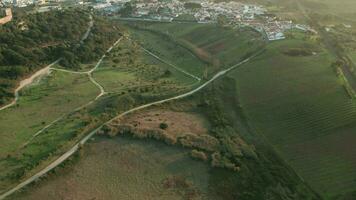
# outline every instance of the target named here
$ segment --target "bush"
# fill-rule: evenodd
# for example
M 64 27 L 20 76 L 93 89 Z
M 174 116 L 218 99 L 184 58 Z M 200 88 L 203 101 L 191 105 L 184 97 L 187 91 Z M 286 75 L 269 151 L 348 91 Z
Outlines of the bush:
M 205 161 L 209 160 L 208 159 L 207 154 L 206 156 L 205 152 L 194 149 L 191 151 L 191 156 L 194 158 L 199 159 Z
M 163 122 L 161 123 L 160 123 L 159 127 L 164 130 L 168 128 L 168 124 L 167 124 Z
M 189 133 L 187 133 L 182 136 L 178 138 L 178 142 L 184 147 L 192 147 L 197 148 L 208 151 L 214 151 L 218 148 L 219 142 L 217 139 L 211 136 L 207 135 L 200 135 L 200 136 Z

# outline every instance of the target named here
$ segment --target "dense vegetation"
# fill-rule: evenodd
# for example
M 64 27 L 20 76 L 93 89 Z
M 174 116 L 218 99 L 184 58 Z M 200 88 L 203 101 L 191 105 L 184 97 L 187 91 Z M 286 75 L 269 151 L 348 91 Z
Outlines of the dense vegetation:
M 89 14 L 76 9 L 75 11 L 64 11 L 29 14 L 15 18 L 14 20 L 0 27 L 0 105 L 13 96 L 13 90 L 18 80 L 27 74 L 46 64 L 59 58 L 60 50 L 66 48 L 72 44 L 78 42 L 87 29 L 89 20 Z
M 9 99 L 13 97 L 13 90 L 20 79 L 35 70 L 59 58 L 63 58 L 60 63 L 63 67 L 77 69 L 81 63 L 90 63 L 95 61 L 103 55 L 109 46 L 110 46 L 119 38 L 120 34 L 119 29 L 112 23 L 98 16 L 93 16 L 94 26 L 90 27 L 90 13 L 80 10 L 66 10 L 32 14 L 19 15 L 12 22 L 0 27 L 0 105 L 6 103 Z M 85 33 L 90 30 L 88 37 L 84 39 Z
M 63 59 L 60 64 L 67 68 L 78 69 L 81 63 L 88 64 L 86 63 L 91 63 L 98 60 L 116 40 L 118 40 L 121 35 L 121 32 L 118 26 L 111 22 L 101 17 L 96 16 L 94 20 L 94 26 L 92 27 L 91 32 L 88 37 L 83 43 L 83 44 L 76 48 L 64 50 L 61 52 Z

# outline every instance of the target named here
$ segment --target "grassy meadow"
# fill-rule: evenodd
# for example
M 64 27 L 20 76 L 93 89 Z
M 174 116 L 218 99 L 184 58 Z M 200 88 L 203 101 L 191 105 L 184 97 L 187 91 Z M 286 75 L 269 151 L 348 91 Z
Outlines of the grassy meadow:
M 1 111 L 0 118 L 0 130 L 1 136 L 0 143 L 2 148 L 0 150 L 0 159 L 5 157 L 13 152 L 29 139 L 38 131 L 56 119 L 95 98 L 99 91 L 89 80 L 86 75 L 75 75 L 67 73 L 53 71 L 50 75 L 37 83 L 20 91 L 20 97 L 17 105 L 5 110 Z
M 169 62 L 199 77 L 205 78 L 222 68 L 226 68 L 237 63 L 264 45 L 260 35 L 256 32 L 250 29 L 235 29 L 209 24 L 187 23 L 189 24 L 171 23 L 159 23 L 135 22 L 134 24 L 130 23 L 128 27 L 132 30 L 133 40 L 139 40 L 141 45 L 166 59 Z
M 324 197 L 333 197 L 352 191 L 356 186 L 356 156 L 356 148 L 350 144 L 350 140 L 355 140 L 355 135 L 353 129 L 356 125 L 356 102 L 350 98 L 330 65 L 335 58 L 313 41 L 296 38 L 270 43 L 265 53 L 236 71 L 229 76 L 236 79 L 239 96 L 242 108 L 245 112 L 250 123 L 274 145 L 278 151 L 297 172 L 304 179 Z M 304 48 L 306 45 L 309 49 L 315 47 L 315 54 L 307 56 L 293 56 L 284 54 L 291 48 Z
M 138 91 L 142 94 L 145 93 L 149 95 L 155 95 L 172 93 L 172 91 L 179 92 L 188 88 L 198 81 L 180 72 L 164 63 L 149 55 L 135 43 L 130 40 L 125 38 L 113 50 L 107 58 L 105 58 L 101 66 L 94 73 L 94 77 L 104 88 L 108 93 L 123 93 L 127 92 L 132 93 Z
M 12 199 L 53 199 L 53 200 L 66 198 L 81 199 L 119 199 L 126 200 L 172 199 L 220 199 L 216 196 L 208 196 L 209 172 L 210 168 L 208 164 L 191 159 L 188 151 L 173 147 L 157 142 L 151 142 L 119 137 L 109 139 L 102 137 L 97 137 L 80 152 L 80 160 L 72 167 L 56 170 L 56 173 L 49 176 L 44 180 L 30 188 L 30 190 L 14 195 Z

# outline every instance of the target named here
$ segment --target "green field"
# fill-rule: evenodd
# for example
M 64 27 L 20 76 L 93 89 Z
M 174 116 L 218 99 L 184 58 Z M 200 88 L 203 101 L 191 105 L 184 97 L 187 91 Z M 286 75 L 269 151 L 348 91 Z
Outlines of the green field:
M 57 170 L 58 175 L 50 175 L 48 180 L 44 180 L 32 187 L 29 190 L 12 197 L 12 199 L 53 199 L 53 200 L 66 198 L 79 199 L 136 199 L 138 200 L 145 199 L 220 199 L 211 195 L 207 196 L 209 180 L 209 165 L 203 162 L 191 159 L 189 155 L 189 151 L 185 151 L 179 148 L 167 146 L 158 142 L 148 142 L 125 138 L 119 138 L 107 139 L 102 137 L 98 137 L 81 151 L 81 159 L 72 167 Z M 178 177 L 178 180 L 187 182 L 177 182 L 177 186 L 167 187 L 164 182 L 171 177 Z
M 2 172 L 0 175 L 0 191 L 3 192 L 18 183 L 19 181 L 24 180 L 40 170 L 56 159 L 71 148 L 76 143 L 86 135 L 99 126 L 119 113 L 127 110 L 133 106 L 141 104 L 146 100 L 142 96 L 140 99 L 136 100 L 134 96 L 126 95 L 114 95 L 101 98 L 95 102 L 77 111 L 73 111 L 47 129 L 36 137 L 20 148 L 16 148 L 16 151 L 11 152 L 5 157 L 0 159 L 0 171 Z
M 178 45 L 175 41 L 168 37 L 164 37 L 164 33 L 158 32 L 153 32 L 149 30 L 143 29 L 139 26 L 140 28 L 135 27 L 135 29 L 131 31 L 131 36 L 134 40 L 139 42 L 142 46 L 156 54 L 158 56 L 165 59 L 166 61 L 179 67 L 196 76 L 201 77 L 203 76 L 203 73 L 207 65 L 184 47 Z
M 76 75 L 60 72 L 52 72 L 50 75 L 37 83 L 21 91 L 19 100 L 17 105 L 5 110 L 1 111 L 0 118 L 0 129 L 1 135 L 0 144 L 1 148 L 0 153 L 0 158 L 3 158 L 17 149 L 33 135 L 48 124 L 65 114 L 95 98 L 99 91 L 89 80 L 86 75 Z
M 147 23 L 137 22 L 128 24 L 134 40 L 138 40 L 141 45 L 165 59 L 169 62 L 176 65 L 189 72 L 199 77 L 207 77 L 221 68 L 225 68 L 235 64 L 255 51 L 263 46 L 263 42 L 259 33 L 249 29 L 233 29 L 210 24 L 202 24 L 194 23 L 190 24 L 170 23 Z
M 107 120 L 121 112 L 125 111 L 134 106 L 153 101 L 185 91 L 197 82 L 188 77 L 183 76 L 181 72 L 176 71 L 145 54 L 140 49 L 136 52 L 135 46 L 120 46 L 111 53 L 93 75 L 109 94 L 87 107 L 82 107 L 94 99 L 99 92 L 98 88 L 84 75 L 53 71 L 51 75 L 34 85 L 22 91 L 18 105 L 1 112 L 0 120 L 1 140 L 2 145 L 0 161 L 0 191 L 3 192 L 11 186 L 26 178 L 55 159 L 86 134 Z M 32 140 L 32 136 L 38 131 L 52 122 L 62 116 L 65 116 Z M 73 111 L 81 106 L 82 110 Z
M 251 124 L 275 146 L 277 150 L 298 173 L 319 192 L 326 197 L 343 194 L 356 189 L 356 148 L 351 143 L 356 136 L 352 130 L 356 125 L 356 102 L 350 99 L 331 66 L 334 58 L 324 50 L 319 48 L 316 55 L 306 56 L 289 56 L 284 53 L 287 48 L 300 48 L 304 46 L 314 46 L 318 44 L 307 40 L 291 39 L 272 43 L 268 47 L 265 53 L 230 75 L 236 78 L 241 104 Z
M 222 27 L 215 24 L 193 24 L 189 25 L 183 24 L 157 24 L 151 28 L 163 32 L 167 30 L 168 34 L 173 35 L 181 44 L 185 45 L 200 58 L 217 67 L 225 68 L 237 63 L 248 54 L 255 51 L 264 44 L 259 33 L 247 28 L 235 29 L 228 27 Z
M 154 94 L 172 93 L 172 91 L 178 92 L 197 83 L 197 80 L 181 72 L 146 53 L 135 43 L 127 39 L 123 39 L 107 58 L 105 58 L 101 66 L 94 73 L 94 77 L 104 88 L 107 92 L 111 93 L 140 91 L 141 93 Z

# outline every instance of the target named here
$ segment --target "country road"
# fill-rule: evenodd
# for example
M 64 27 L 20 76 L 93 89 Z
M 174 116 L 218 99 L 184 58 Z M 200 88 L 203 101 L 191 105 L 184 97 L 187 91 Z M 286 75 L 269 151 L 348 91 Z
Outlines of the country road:
M 86 136 L 77 143 L 69 150 L 49 165 L 34 175 L 3 194 L 0 196 L 0 200 L 2 200 L 17 191 L 44 175 L 62 163 L 75 153 L 79 148 L 81 146 L 87 142 L 90 138 L 106 124 L 110 123 L 115 120 L 128 114 L 154 105 L 160 104 L 174 100 L 181 99 L 188 96 L 192 95 L 198 92 L 217 79 L 222 76 L 234 69 L 249 61 L 253 58 L 257 56 L 261 51 L 240 62 L 226 69 L 221 71 L 216 74 L 209 80 L 204 83 L 198 87 L 190 91 L 180 95 L 173 97 L 157 101 L 139 106 L 129 110 L 111 119 L 92 131 Z

